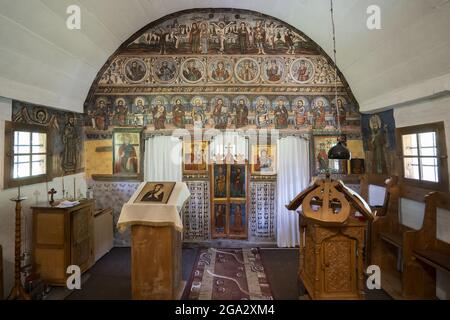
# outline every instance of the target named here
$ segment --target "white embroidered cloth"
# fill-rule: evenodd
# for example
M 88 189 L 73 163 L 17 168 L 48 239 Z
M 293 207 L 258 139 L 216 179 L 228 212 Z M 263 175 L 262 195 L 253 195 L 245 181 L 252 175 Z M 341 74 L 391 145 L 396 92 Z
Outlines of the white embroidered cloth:
M 174 226 L 175 229 L 180 232 L 183 230 L 183 226 L 180 213 L 185 203 L 190 198 L 190 193 L 186 183 L 177 182 L 168 200 L 167 204 L 155 203 L 134 203 L 134 202 L 148 182 L 143 182 L 127 203 L 122 208 L 120 216 L 117 225 L 120 232 L 124 232 L 128 226 L 137 225 L 160 226 Z

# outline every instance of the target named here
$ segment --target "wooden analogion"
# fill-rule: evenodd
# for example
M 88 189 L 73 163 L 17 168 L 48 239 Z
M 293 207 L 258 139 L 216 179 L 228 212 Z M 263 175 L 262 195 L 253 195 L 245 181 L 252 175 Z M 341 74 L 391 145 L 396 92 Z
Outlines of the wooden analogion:
M 363 252 L 368 221 L 373 221 L 373 216 L 371 210 L 361 197 L 346 187 L 342 182 L 334 181 L 327 177 L 326 179 L 317 181 L 311 186 L 302 192 L 286 207 L 290 210 L 295 210 L 302 206 L 300 221 L 300 258 L 299 277 L 308 293 L 312 299 L 363 299 L 364 279 Z
M 161 183 L 143 182 L 127 203 L 123 206 L 118 223 L 119 230 L 122 231 L 131 226 L 131 276 L 132 298 L 136 300 L 175 300 L 180 298 L 185 285 L 182 281 L 181 272 L 181 233 L 183 229 L 180 212 L 190 195 L 189 191 L 185 183 L 178 182 L 174 183 L 167 182 Z

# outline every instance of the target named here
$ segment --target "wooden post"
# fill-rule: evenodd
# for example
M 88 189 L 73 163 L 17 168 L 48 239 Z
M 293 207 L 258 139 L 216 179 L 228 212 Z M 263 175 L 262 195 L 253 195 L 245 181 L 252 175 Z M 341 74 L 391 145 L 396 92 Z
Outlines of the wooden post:
M 15 267 L 14 278 L 15 276 L 14 286 L 11 291 L 8 297 L 8 300 L 31 300 L 31 298 L 25 291 L 22 285 L 21 280 L 21 233 L 21 208 L 22 210 L 21 202 L 27 199 L 26 197 L 20 197 L 20 195 L 16 198 L 10 200 L 16 202 L 15 210 L 16 214 L 15 227 Z

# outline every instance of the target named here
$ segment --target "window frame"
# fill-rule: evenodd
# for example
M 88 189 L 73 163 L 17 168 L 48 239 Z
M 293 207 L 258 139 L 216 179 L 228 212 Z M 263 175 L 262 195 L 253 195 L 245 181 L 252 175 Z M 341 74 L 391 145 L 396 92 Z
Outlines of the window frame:
M 45 182 L 51 180 L 50 172 L 52 167 L 51 162 L 52 157 L 51 150 L 51 139 L 48 128 L 45 126 L 29 124 L 17 123 L 6 121 L 5 126 L 4 167 L 4 189 L 27 185 L 31 185 Z M 14 133 L 15 131 L 43 133 L 46 134 L 46 173 L 40 175 L 21 178 L 13 178 L 14 170 Z
M 449 192 L 448 169 L 448 158 L 446 145 L 445 128 L 444 122 L 433 123 L 397 128 L 396 130 L 397 142 L 397 151 L 399 162 L 399 171 L 401 174 L 401 180 L 406 184 L 417 187 L 445 192 Z M 436 137 L 436 156 L 421 156 L 419 151 L 420 149 L 420 145 L 418 145 L 418 152 L 417 156 L 405 156 L 403 153 L 403 136 L 417 134 L 434 132 Z M 433 158 L 437 159 L 438 176 L 439 182 L 434 182 L 418 179 L 405 178 L 404 160 L 407 158 L 415 158 L 419 159 L 419 176 L 420 174 L 420 159 Z

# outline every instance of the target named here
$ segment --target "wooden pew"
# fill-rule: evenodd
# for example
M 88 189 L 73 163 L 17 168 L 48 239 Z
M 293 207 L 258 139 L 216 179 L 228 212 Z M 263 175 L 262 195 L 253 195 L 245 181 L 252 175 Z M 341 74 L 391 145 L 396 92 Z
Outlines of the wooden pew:
M 400 222 L 400 204 L 403 199 L 421 202 L 425 205 L 425 196 L 431 191 L 424 189 L 408 186 L 404 184 L 398 184 L 398 177 L 393 177 L 387 180 L 387 189 L 384 206 L 385 216 L 379 217 L 374 222 L 372 226 L 372 255 L 371 264 L 378 265 L 381 269 L 382 288 L 395 299 L 405 299 L 403 283 L 405 279 L 403 274 L 404 266 L 403 260 L 405 247 L 408 248 L 405 244 L 405 233 L 414 230 Z M 429 214 L 426 211 L 424 219 L 428 219 Z
M 386 182 L 389 178 L 389 176 L 378 175 L 372 174 L 366 174 L 360 177 L 360 193 L 362 197 L 370 206 L 372 210 L 376 215 L 378 217 L 385 215 L 385 206 L 387 189 Z M 372 264 L 371 258 L 372 256 L 372 223 L 369 223 L 367 227 L 366 240 L 366 244 L 364 248 L 364 254 L 367 267 Z M 371 199 L 372 195 L 371 189 L 377 187 L 382 188 L 385 192 L 380 202 L 378 199 Z
M 426 196 L 425 214 L 422 228 L 417 231 L 409 231 L 405 233 L 404 240 L 404 260 L 405 268 L 403 274 L 403 295 L 409 299 L 436 299 L 436 271 L 439 270 L 450 275 L 450 244 L 437 239 L 437 213 L 439 208 L 450 211 L 450 194 L 446 193 L 432 192 Z
M 371 199 L 371 191 L 370 193 L 372 187 L 380 187 L 386 189 L 386 181 L 391 177 L 380 175 L 370 174 L 366 174 L 361 176 L 360 183 L 361 192 L 360 190 L 361 195 L 367 202 L 371 207 L 373 211 L 377 210 L 377 216 L 382 216 L 386 214 L 383 212 L 385 197 L 379 204 L 373 205 L 374 199 Z

